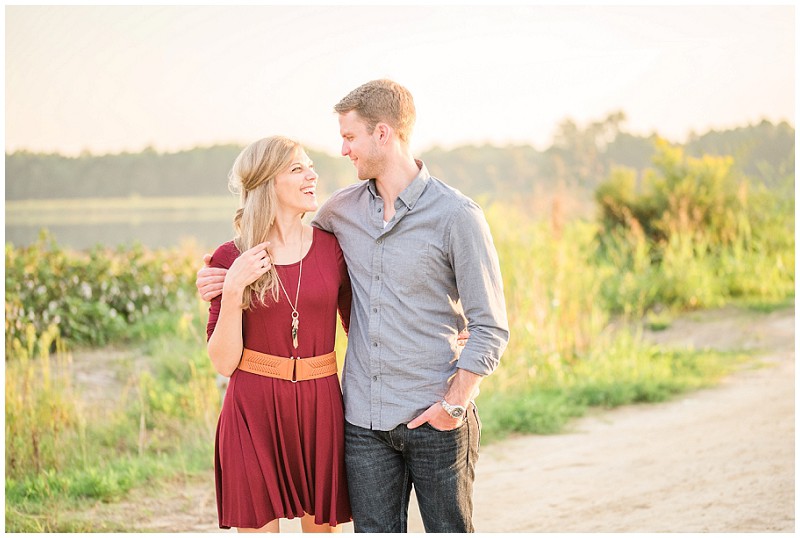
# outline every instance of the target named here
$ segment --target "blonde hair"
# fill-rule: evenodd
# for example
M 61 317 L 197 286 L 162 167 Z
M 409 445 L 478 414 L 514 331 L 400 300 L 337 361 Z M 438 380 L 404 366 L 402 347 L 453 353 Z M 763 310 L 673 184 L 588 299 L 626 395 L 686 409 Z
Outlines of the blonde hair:
M 356 111 L 361 118 L 365 120 L 368 132 L 372 133 L 379 122 L 386 123 L 396 130 L 400 139 L 408 144 L 415 121 L 416 115 L 413 98 L 408 89 L 390 79 L 378 79 L 366 83 L 353 90 L 333 107 L 338 114 L 345 114 L 351 111 Z
M 239 251 L 243 252 L 266 240 L 276 217 L 277 199 L 274 181 L 275 177 L 289 166 L 293 157 L 301 147 L 298 142 L 282 136 L 273 136 L 256 141 L 247 146 L 236 159 L 228 176 L 229 190 L 240 195 L 240 205 L 235 214 L 233 221 L 235 235 L 234 242 Z M 265 304 L 265 296 L 270 293 L 276 302 L 279 297 L 278 277 L 274 265 L 266 273 L 245 288 L 242 299 L 242 308 L 246 310 L 251 307 L 251 296 L 255 292 L 261 304 Z

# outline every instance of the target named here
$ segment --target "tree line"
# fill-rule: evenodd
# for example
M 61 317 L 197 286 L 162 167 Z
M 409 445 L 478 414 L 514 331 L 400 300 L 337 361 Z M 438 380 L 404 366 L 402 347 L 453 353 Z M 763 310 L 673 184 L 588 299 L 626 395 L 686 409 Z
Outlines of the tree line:
M 567 118 L 558 127 L 552 145 L 542 152 L 526 144 L 500 147 L 490 145 L 457 147 L 449 150 L 434 147 L 421 154 L 431 173 L 468 195 L 479 199 L 518 200 L 560 189 L 589 196 L 615 169 L 624 168 L 639 176 L 650 168 L 660 139 L 657 134 L 641 136 L 624 131 L 625 114 L 616 112 L 599 121 L 581 127 Z M 172 153 L 161 153 L 149 148 L 138 153 L 68 156 L 19 151 L 6 155 L 6 200 L 114 197 L 206 196 L 227 195 L 226 177 L 242 146 L 228 144 L 203 147 Z M 775 124 L 765 120 L 753 125 L 690 136 L 686 143 L 679 145 L 689 156 L 716 155 L 733 157 L 735 173 L 772 189 L 794 180 L 794 128 L 786 122 Z M 347 159 L 307 148 L 321 176 L 320 190 L 324 196 L 355 181 L 353 168 Z

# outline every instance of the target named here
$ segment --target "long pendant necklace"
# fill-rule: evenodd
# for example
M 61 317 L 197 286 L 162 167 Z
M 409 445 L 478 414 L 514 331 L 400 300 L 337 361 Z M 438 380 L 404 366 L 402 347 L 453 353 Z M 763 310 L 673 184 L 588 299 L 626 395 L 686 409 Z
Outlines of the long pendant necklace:
M 278 275 L 278 282 L 292 310 L 292 319 L 291 330 L 293 347 L 297 349 L 298 345 L 299 314 L 297 310 L 299 295 L 302 273 L 303 255 L 302 257 L 303 247 L 303 231 L 301 228 L 300 255 L 300 262 L 296 296 L 293 305 L 282 283 L 280 278 Z

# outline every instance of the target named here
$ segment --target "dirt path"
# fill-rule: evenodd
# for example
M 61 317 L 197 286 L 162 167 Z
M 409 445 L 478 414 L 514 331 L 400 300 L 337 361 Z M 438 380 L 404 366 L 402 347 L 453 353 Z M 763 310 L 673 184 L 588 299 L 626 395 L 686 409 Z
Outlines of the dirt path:
M 652 340 L 668 345 L 756 350 L 763 367 L 754 367 L 731 376 L 715 388 L 695 392 L 662 404 L 635 406 L 600 412 L 574 422 L 567 433 L 553 436 L 523 436 L 482 448 L 475 488 L 475 522 L 478 532 L 793 532 L 795 528 L 794 445 L 794 308 L 767 315 L 755 315 L 731 309 L 703 313 L 700 317 L 679 320 L 667 331 L 648 335 Z M 217 532 L 211 474 L 195 482 L 177 484 L 153 497 L 153 491 L 140 491 L 129 501 L 98 517 L 107 517 L 123 508 L 134 530 Z M 409 528 L 413 532 L 424 531 L 416 507 L 411 506 Z M 282 521 L 282 531 L 299 532 L 297 521 Z M 343 529 L 352 532 L 352 523 Z
M 699 324 L 685 320 L 653 338 L 665 341 L 702 342 L 720 347 L 746 347 L 769 350 L 761 356 L 765 367 L 737 373 L 715 388 L 692 393 L 664 404 L 628 407 L 578 420 L 565 435 L 523 437 L 485 448 L 479 461 L 475 494 L 475 523 L 480 531 L 597 532 L 793 532 L 795 528 L 794 446 L 795 432 L 794 397 L 794 317 L 792 311 L 765 316 L 754 323 L 748 315 L 721 316 Z

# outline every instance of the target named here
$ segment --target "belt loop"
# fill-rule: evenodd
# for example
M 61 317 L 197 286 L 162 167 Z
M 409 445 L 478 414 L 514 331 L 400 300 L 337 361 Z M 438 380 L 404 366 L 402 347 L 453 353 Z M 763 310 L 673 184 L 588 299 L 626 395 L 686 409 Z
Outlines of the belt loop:
M 297 368 L 299 356 L 297 358 L 293 356 L 291 358 L 293 362 L 292 365 L 293 370 L 292 371 L 292 377 L 291 381 L 293 384 L 297 383 Z

